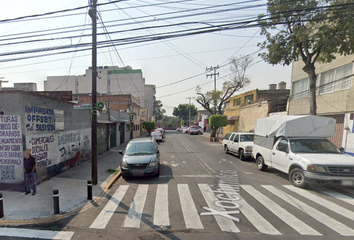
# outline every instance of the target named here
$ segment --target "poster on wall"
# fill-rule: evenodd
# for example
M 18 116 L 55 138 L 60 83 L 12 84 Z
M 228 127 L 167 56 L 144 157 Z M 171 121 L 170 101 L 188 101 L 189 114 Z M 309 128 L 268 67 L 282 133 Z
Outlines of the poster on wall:
M 56 110 L 55 108 L 54 112 L 55 118 L 55 129 L 58 130 L 64 130 L 64 110 Z
M 0 117 L 0 183 L 15 183 L 23 181 L 23 144 L 21 126 L 21 121 L 20 116 L 16 115 L 4 115 Z

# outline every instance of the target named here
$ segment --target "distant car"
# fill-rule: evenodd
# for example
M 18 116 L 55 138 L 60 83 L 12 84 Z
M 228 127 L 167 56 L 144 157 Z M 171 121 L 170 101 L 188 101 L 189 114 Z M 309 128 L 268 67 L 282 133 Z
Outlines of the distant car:
M 160 173 L 160 153 L 155 138 L 137 138 L 129 141 L 124 151 L 119 151 L 119 153 L 123 155 L 123 159 L 120 166 L 122 173 L 123 177 L 132 176 L 140 177 L 147 176 L 154 176 L 159 177 Z
M 243 161 L 247 158 L 251 158 L 252 157 L 252 153 L 254 137 L 254 133 L 238 132 L 230 132 L 225 135 L 222 145 L 223 146 L 225 153 L 233 152 L 233 153 L 237 154 L 240 160 Z
M 164 136 L 165 130 L 162 128 L 156 128 L 155 131 L 159 131 L 162 135 L 163 138 Z
M 162 141 L 163 140 L 163 136 L 160 131 L 153 131 L 155 132 L 151 132 L 151 137 L 155 139 L 157 141 Z
M 198 128 L 194 127 L 190 127 L 188 131 L 188 134 L 191 135 L 199 135 L 200 132 Z
M 176 130 L 177 131 L 181 131 L 183 129 L 181 127 L 177 127 Z

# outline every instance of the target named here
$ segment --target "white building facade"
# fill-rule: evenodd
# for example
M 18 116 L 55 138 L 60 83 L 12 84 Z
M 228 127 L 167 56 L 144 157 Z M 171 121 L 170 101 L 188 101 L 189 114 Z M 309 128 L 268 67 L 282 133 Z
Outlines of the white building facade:
M 97 68 L 97 97 L 99 101 L 99 95 L 111 95 L 130 94 L 138 99 L 140 107 L 149 109 L 149 120 L 152 119 L 153 109 L 153 105 L 155 98 L 156 89 L 155 85 L 146 85 L 141 69 L 133 69 L 129 66 L 122 68 L 115 66 L 101 66 Z M 75 94 L 92 93 L 92 68 L 90 67 L 84 75 L 74 76 L 48 76 L 46 81 L 44 81 L 44 91 L 71 91 Z

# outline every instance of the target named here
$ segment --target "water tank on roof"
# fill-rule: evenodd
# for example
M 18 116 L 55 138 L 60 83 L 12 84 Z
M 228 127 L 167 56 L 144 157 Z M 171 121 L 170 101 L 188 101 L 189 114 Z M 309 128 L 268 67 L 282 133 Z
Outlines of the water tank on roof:
M 282 81 L 278 83 L 278 89 L 285 90 L 286 88 L 286 82 Z
M 276 84 L 269 84 L 269 90 L 276 90 Z

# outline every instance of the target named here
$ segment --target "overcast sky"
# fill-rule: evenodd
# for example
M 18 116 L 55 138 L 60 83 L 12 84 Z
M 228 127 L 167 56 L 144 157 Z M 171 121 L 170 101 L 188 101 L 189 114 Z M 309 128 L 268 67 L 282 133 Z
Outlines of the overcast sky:
M 99 4 L 113 2 L 99 7 L 98 33 L 110 32 L 97 37 L 102 47 L 98 49 L 98 66 L 130 66 L 134 69 L 141 69 L 147 84 L 156 84 L 156 98 L 161 101 L 168 115 L 172 115 L 173 107 L 189 102 L 188 97 L 196 97 L 195 88 L 200 84 L 203 93 L 213 89 L 213 79 L 206 77 L 206 67 L 220 65 L 216 88 L 221 89 L 222 82 L 230 80 L 230 66 L 227 64 L 231 58 L 249 55 L 253 56 L 253 64 L 249 69 L 247 74 L 251 80 L 251 84 L 239 93 L 257 88 L 266 90 L 270 84 L 285 81 L 290 88 L 291 66 L 272 66 L 264 62 L 258 55 L 259 48 L 257 44 L 265 39 L 260 34 L 260 29 L 241 22 L 256 19 L 259 14 L 266 13 L 266 0 L 242 1 L 238 0 L 140 0 L 118 1 L 98 0 Z M 43 81 L 49 76 L 82 75 L 91 64 L 91 51 L 89 50 L 91 41 L 91 20 L 87 13 L 89 8 L 85 8 L 35 17 L 28 16 L 88 6 L 88 0 L 33 0 L 29 1 L 19 0 L 10 0 L 0 8 L 0 76 L 9 83 L 2 83 L 3 87 L 12 87 L 15 82 L 36 82 L 38 90 L 43 90 Z M 214 29 L 223 24 L 223 29 L 231 24 L 239 29 L 225 30 L 187 36 L 171 37 L 176 34 L 195 33 L 201 31 Z M 196 100 L 190 101 L 201 109 Z M 159 40 L 152 40 L 154 36 L 161 36 Z M 116 43 L 113 48 L 109 41 Z

